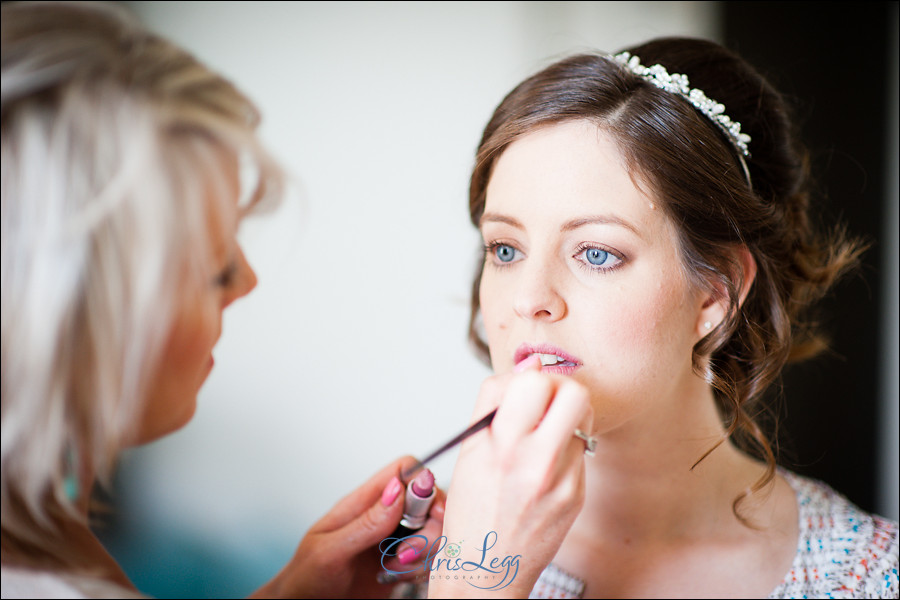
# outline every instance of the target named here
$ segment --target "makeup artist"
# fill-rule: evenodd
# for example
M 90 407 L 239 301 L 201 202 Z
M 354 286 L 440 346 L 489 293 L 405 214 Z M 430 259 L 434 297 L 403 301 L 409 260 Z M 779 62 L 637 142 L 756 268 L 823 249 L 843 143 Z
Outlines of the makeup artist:
M 89 503 L 94 485 L 107 483 L 122 449 L 155 440 L 184 426 L 194 415 L 197 393 L 213 366 L 211 351 L 220 336 L 223 310 L 253 289 L 257 281 L 235 237 L 243 215 L 278 201 L 282 186 L 282 172 L 256 139 L 257 111 L 244 94 L 178 47 L 149 33 L 113 3 L 2 3 L 2 425 L 2 597 L 132 597 L 141 596 L 89 528 Z M 408 457 L 392 462 L 341 501 L 306 533 L 290 563 L 256 594 L 268 597 L 386 597 L 394 589 L 384 582 L 379 542 L 394 531 L 402 517 L 404 488 L 397 475 L 415 460 Z M 559 497 L 570 515 L 578 509 L 570 494 L 556 494 L 558 485 L 582 486 L 582 452 L 559 432 L 592 425 L 585 391 L 576 383 L 558 383 L 529 393 L 507 376 L 490 380 L 483 395 L 485 407 L 518 394 L 534 412 L 527 416 L 499 413 L 494 427 L 507 438 L 500 456 L 513 466 L 542 453 L 542 465 L 559 476 L 552 482 L 525 481 L 517 488 L 537 499 Z M 432 540 L 440 535 L 445 503 L 439 490 L 420 533 Z M 425 557 L 417 552 L 392 557 L 383 565 L 407 572 Z M 522 427 L 537 427 L 529 439 L 532 454 L 518 456 L 510 450 Z M 254 189 L 242 189 L 238 167 L 256 170 Z M 561 502 L 542 503 L 544 523 Z M 546 407 L 554 422 L 540 421 Z M 539 530 L 532 544 L 542 546 Z
M 257 281 L 235 238 L 242 215 L 278 198 L 281 188 L 281 172 L 256 139 L 257 111 L 240 91 L 177 47 L 144 31 L 113 5 L 3 3 L 2 16 L 2 597 L 130 597 L 138 593 L 88 527 L 89 503 L 94 482 L 107 482 L 120 449 L 157 439 L 182 427 L 194 416 L 197 392 L 213 367 L 211 352 L 220 335 L 223 310 L 253 289 Z M 380 558 L 373 548 L 398 525 L 403 507 L 403 487 L 396 476 L 411 459 L 393 462 L 344 499 L 310 529 L 288 566 L 258 592 L 272 597 L 382 595 L 386 589 L 376 581 Z M 238 159 L 251 161 L 260 176 L 255 190 L 240 190 Z M 444 502 L 440 492 L 422 533 L 439 534 Z

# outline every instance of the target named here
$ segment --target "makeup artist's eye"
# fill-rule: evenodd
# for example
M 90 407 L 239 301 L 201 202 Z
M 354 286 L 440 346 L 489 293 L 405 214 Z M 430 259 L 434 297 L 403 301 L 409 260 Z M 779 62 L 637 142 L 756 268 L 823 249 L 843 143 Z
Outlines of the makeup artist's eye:
M 515 261 L 521 258 L 521 252 L 511 245 L 506 243 L 498 242 L 491 242 L 485 246 L 485 252 L 496 266 L 506 266 Z
M 237 262 L 232 261 L 223 268 L 215 278 L 213 283 L 218 287 L 224 288 L 228 288 L 234 283 L 238 269 Z
M 578 248 L 574 257 L 580 261 L 585 267 L 595 271 L 610 271 L 620 266 L 623 262 L 623 258 L 614 253 L 610 250 L 593 245 L 587 244 L 582 244 Z

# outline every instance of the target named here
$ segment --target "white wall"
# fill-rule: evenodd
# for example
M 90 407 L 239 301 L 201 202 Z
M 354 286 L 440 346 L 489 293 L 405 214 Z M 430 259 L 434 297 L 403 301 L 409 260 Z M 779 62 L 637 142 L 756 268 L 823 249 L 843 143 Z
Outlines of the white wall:
M 163 523 L 244 557 L 274 544 L 288 553 L 309 526 L 342 496 L 396 456 L 425 453 L 465 426 L 480 382 L 488 373 L 467 347 L 468 295 L 480 241 L 467 219 L 467 176 L 481 131 L 496 104 L 518 81 L 562 54 L 588 48 L 611 50 L 660 35 L 679 34 L 716 38 L 716 2 L 436 2 L 382 3 L 310 2 L 127 2 L 151 28 L 184 46 L 249 92 L 264 113 L 261 137 L 297 178 L 297 187 L 278 212 L 246 223 L 241 238 L 261 281 L 256 291 L 226 312 L 225 333 L 215 353 L 216 367 L 200 396 L 197 417 L 183 431 L 125 457 L 124 473 L 132 485 L 123 492 L 135 517 L 162 532 Z M 434 465 L 439 484 L 448 486 L 454 455 Z

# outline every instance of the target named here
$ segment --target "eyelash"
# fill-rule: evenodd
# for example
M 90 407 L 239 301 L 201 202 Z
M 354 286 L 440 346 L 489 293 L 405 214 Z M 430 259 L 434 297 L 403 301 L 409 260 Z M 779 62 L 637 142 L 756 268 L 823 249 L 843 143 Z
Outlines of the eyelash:
M 597 244 L 584 242 L 578 245 L 576 252 L 573 257 L 577 257 L 592 249 L 601 251 L 606 253 L 610 256 L 615 258 L 618 262 L 612 266 L 606 266 L 594 265 L 586 260 L 578 260 L 580 266 L 587 271 L 594 273 L 609 273 L 622 267 L 625 263 L 625 257 L 610 248 Z
M 219 287 L 227 289 L 233 284 L 237 273 L 237 262 L 231 262 L 215 277 L 214 284 Z
M 589 250 L 599 250 L 606 253 L 618 261 L 612 266 L 593 265 L 585 259 L 577 259 L 580 267 L 586 271 L 592 273 L 609 273 L 620 268 L 624 265 L 626 260 L 624 256 L 608 247 L 593 243 L 583 242 L 577 246 L 576 251 L 572 258 L 576 258 Z M 496 251 L 498 247 L 507 246 L 517 253 L 522 252 L 511 243 L 501 240 L 496 240 L 484 245 L 484 250 L 486 262 L 496 268 L 501 269 L 512 266 L 517 261 L 513 260 L 506 262 L 500 261 L 496 256 Z
M 486 264 L 490 264 L 499 269 L 510 267 L 515 261 L 504 262 L 499 260 L 496 256 L 496 251 L 498 247 L 505 246 L 512 248 L 514 252 L 519 253 L 520 251 L 511 243 L 500 240 L 496 240 L 484 245 L 485 260 Z

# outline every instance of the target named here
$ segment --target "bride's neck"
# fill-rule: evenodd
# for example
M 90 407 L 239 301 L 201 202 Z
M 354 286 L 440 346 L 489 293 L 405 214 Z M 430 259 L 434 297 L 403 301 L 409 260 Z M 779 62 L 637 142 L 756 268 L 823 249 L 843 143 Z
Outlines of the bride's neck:
M 573 529 L 593 532 L 621 540 L 681 538 L 718 530 L 727 523 L 738 524 L 732 508 L 734 500 L 763 475 L 764 466 L 741 452 L 727 440 L 710 392 L 708 398 L 695 398 L 667 414 L 645 415 L 601 437 L 595 457 L 586 459 L 586 502 Z M 693 406 L 694 410 L 684 410 L 684 406 Z

